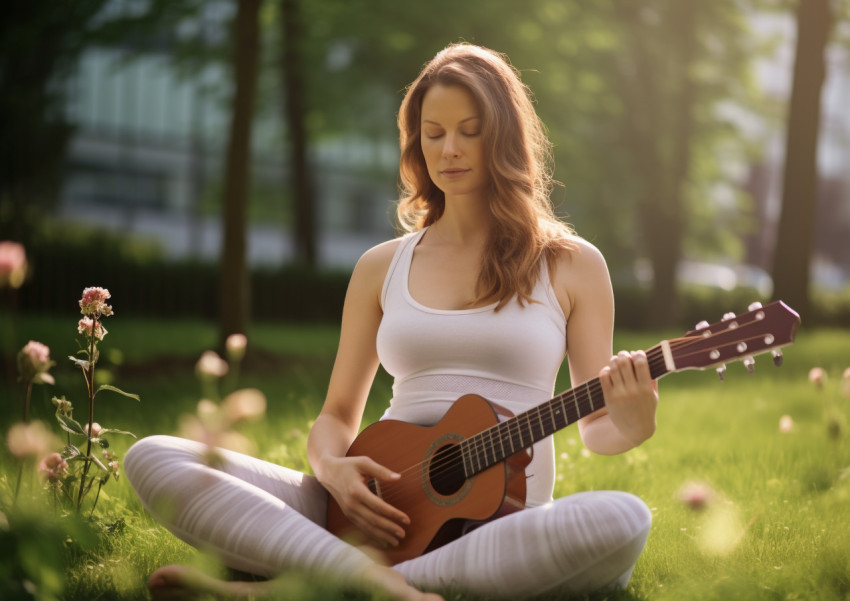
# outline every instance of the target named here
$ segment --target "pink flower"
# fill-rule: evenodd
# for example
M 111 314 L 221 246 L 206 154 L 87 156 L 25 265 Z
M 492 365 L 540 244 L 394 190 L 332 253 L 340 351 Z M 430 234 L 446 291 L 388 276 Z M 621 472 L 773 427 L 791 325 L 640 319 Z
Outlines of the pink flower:
M 213 351 L 208 350 L 203 353 L 196 365 L 196 371 L 201 377 L 210 378 L 219 378 L 225 376 L 228 370 L 228 365 L 218 354 Z
M 120 465 L 118 461 L 113 460 L 108 463 L 107 467 L 108 467 L 111 474 L 117 478 L 118 477 Z
M 107 289 L 99 287 L 89 287 L 84 289 L 82 299 L 78 302 L 83 315 L 99 317 L 102 316 L 110 316 L 113 314 L 111 306 L 104 304 L 111 296 Z
M 104 337 L 108 332 L 100 321 L 93 321 L 90 317 L 85 317 L 78 322 L 78 333 L 82 334 L 89 338 L 92 336 L 92 330 L 94 326 L 94 336 L 99 340 L 103 340 Z
M 93 422 L 91 430 L 92 432 L 91 437 L 96 438 L 99 436 L 103 429 L 97 422 Z M 84 424 L 84 430 L 87 435 L 89 434 L 89 424 Z
M 714 495 L 714 491 L 707 484 L 695 481 L 691 481 L 684 484 L 680 489 L 678 494 L 679 500 L 691 509 L 697 511 L 704 509 L 712 499 Z
M 259 419 L 265 413 L 267 404 L 265 395 L 258 389 L 249 388 L 235 391 L 227 396 L 222 403 L 222 409 L 224 414 L 231 424 L 246 420 Z
M 792 431 L 794 426 L 794 421 L 790 415 L 784 415 L 780 418 L 779 425 L 779 429 L 781 433 L 788 433 Z
M 813 384 L 819 389 L 823 387 L 827 378 L 826 372 L 820 367 L 813 367 L 809 372 L 808 377 L 809 381 Z
M 243 334 L 232 334 L 227 337 L 225 344 L 228 356 L 231 360 L 240 361 L 244 356 L 247 345 L 247 337 Z
M 68 466 L 67 462 L 62 457 L 59 453 L 54 452 L 46 456 L 40 463 L 38 467 L 38 470 L 46 475 L 47 479 L 51 482 L 55 482 L 61 478 L 67 472 Z
M 9 449 L 13 456 L 22 459 L 32 456 L 39 456 L 44 454 L 53 445 L 54 441 L 51 434 L 42 421 L 35 421 L 28 423 L 19 423 L 12 426 L 7 435 L 7 444 Z
M 46 371 L 55 363 L 50 358 L 50 349 L 42 343 L 31 340 L 19 351 L 17 358 L 19 377 L 21 381 L 25 382 L 54 384 L 54 378 Z
M 19 288 L 24 282 L 27 269 L 26 256 L 24 248 L 21 244 L 9 241 L 2 241 L 0 244 L 0 287 L 4 287 L 8 284 L 11 288 Z

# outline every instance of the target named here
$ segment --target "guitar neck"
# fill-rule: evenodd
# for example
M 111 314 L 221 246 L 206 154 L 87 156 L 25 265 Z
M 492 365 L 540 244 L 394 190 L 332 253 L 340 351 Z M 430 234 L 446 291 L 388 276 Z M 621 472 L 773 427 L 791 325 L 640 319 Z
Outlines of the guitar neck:
M 601 408 L 606 404 L 599 379 L 595 378 L 564 392 L 554 398 L 467 439 L 460 444 L 465 474 L 468 478 L 549 436 Z M 661 343 L 646 351 L 652 378 L 657 379 L 668 373 Z

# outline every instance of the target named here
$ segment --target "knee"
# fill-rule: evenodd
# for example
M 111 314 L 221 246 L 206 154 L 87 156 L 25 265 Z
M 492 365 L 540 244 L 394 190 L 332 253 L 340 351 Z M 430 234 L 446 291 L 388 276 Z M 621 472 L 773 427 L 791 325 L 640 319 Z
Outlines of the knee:
M 153 435 L 136 441 L 127 451 L 124 456 L 124 472 L 132 485 L 149 474 L 174 465 L 179 456 L 189 450 L 187 445 L 193 445 L 198 443 L 171 436 L 163 435 Z

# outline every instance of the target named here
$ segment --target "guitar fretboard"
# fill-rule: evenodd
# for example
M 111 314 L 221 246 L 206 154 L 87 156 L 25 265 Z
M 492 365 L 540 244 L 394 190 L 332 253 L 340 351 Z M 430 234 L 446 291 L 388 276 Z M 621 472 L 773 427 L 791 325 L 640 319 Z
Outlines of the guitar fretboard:
M 564 392 L 544 403 L 464 440 L 460 445 L 465 475 L 468 478 L 478 473 L 566 427 L 604 406 L 604 395 L 598 378 L 593 378 L 585 383 Z M 667 373 L 660 343 L 646 351 L 652 378 L 656 379 Z

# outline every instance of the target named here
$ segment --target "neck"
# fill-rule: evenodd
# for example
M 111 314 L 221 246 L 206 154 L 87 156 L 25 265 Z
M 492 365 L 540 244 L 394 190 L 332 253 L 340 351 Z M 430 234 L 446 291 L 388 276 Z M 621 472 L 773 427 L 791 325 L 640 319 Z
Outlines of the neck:
M 430 227 L 435 237 L 446 243 L 466 246 L 473 245 L 485 244 L 492 228 L 492 216 L 484 202 L 476 198 L 466 197 L 462 198 L 447 198 L 443 215 Z

